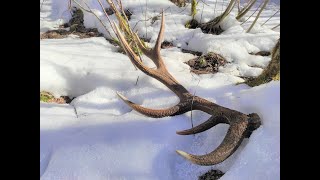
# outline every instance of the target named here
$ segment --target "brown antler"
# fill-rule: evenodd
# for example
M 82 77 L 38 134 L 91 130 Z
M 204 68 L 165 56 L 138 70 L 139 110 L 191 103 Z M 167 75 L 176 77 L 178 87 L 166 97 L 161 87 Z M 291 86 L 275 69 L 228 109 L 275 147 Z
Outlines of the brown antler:
M 249 137 L 253 130 L 257 129 L 261 124 L 259 116 L 255 113 L 247 115 L 237 111 L 220 106 L 198 96 L 194 96 L 185 88 L 168 72 L 160 54 L 161 42 L 163 38 L 164 28 L 164 13 L 162 13 L 162 18 L 160 31 L 154 48 L 148 48 L 143 45 L 136 33 L 130 32 L 138 46 L 144 54 L 152 60 L 157 67 L 156 69 L 152 69 L 145 66 L 140 59 L 131 48 L 115 23 L 113 23 L 117 36 L 123 47 L 127 55 L 135 66 L 148 75 L 158 80 L 166 86 L 178 96 L 180 100 L 178 104 L 170 108 L 158 110 L 159 109 L 151 109 L 143 107 L 130 101 L 122 95 L 117 93 L 122 100 L 132 108 L 140 113 L 150 117 L 159 118 L 161 117 L 178 115 L 193 110 L 200 110 L 212 115 L 207 121 L 193 128 L 186 130 L 177 132 L 177 134 L 184 135 L 194 134 L 202 132 L 220 123 L 225 123 L 231 125 L 222 143 L 215 150 L 208 154 L 200 156 L 189 154 L 177 149 L 177 153 L 196 164 L 203 165 L 213 165 L 221 162 L 228 158 L 239 146 L 245 137 Z

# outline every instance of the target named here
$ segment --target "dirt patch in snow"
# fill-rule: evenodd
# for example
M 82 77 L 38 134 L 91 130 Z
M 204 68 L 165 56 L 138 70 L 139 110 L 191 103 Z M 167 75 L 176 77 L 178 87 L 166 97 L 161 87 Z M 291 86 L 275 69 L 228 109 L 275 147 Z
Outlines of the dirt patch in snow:
M 214 169 L 210 170 L 204 174 L 200 176 L 199 176 L 198 180 L 217 180 L 225 174 L 221 171 L 219 170 L 212 170 Z
M 50 30 L 40 35 L 40 39 L 60 39 L 65 38 L 72 34 L 73 35 L 77 35 L 80 39 L 94 37 L 103 37 L 103 34 L 99 33 L 96 28 L 89 28 L 91 29 L 86 29 L 86 31 L 82 32 L 73 31 L 73 32 L 65 30 L 66 29 Z
M 190 50 L 182 49 L 180 50 L 184 53 L 189 53 L 197 56 L 201 56 L 203 53 L 202 52 L 194 51 Z
M 184 62 L 190 66 L 190 71 L 196 74 L 207 74 L 211 73 L 213 74 L 217 72 L 218 72 L 220 66 L 224 66 L 227 62 L 225 59 L 225 58 L 218 54 L 211 52 L 205 55 L 202 55 L 196 58 L 190 60 L 186 62 Z
M 170 1 L 179 7 L 183 7 L 186 6 L 186 1 L 184 0 L 170 0 Z
M 184 26 L 187 28 L 192 29 L 196 29 L 198 26 L 199 28 L 199 24 L 197 20 L 193 19 L 189 21 L 188 21 L 186 25 Z
M 161 48 L 164 49 L 175 47 L 174 46 L 172 42 L 164 41 L 163 43 L 162 41 Z
M 220 25 L 211 26 L 209 22 L 209 24 L 205 23 L 199 23 L 197 20 L 193 19 L 189 21 L 188 21 L 185 26 L 186 28 L 193 29 L 199 28 L 201 29 L 203 33 L 209 34 L 213 34 L 217 35 L 221 34 L 224 30 L 222 29 Z
M 54 97 L 52 93 L 45 91 L 41 91 L 40 94 L 40 101 L 41 101 L 49 103 L 66 104 L 70 104 L 71 102 L 74 98 L 70 98 L 69 96 L 61 96 L 58 98 Z
M 263 56 L 267 56 L 271 55 L 271 52 L 267 51 L 260 51 L 256 53 L 250 53 L 248 54 L 255 55 Z
M 125 9 L 124 12 L 128 20 L 132 19 L 131 18 L 132 13 L 133 14 L 129 9 Z M 114 10 L 113 12 L 112 8 L 108 7 L 109 8 L 105 8 L 106 13 L 110 16 L 110 15 L 114 14 Z
M 105 7 L 105 10 L 107 14 L 107 15 L 111 16 L 110 15 L 114 14 L 114 13 L 111 7 L 107 7 L 106 9 Z
M 79 9 L 74 8 L 72 13 L 72 17 L 69 22 L 64 24 L 60 26 L 60 29 L 56 30 L 50 30 L 42 34 L 40 34 L 40 39 L 60 39 L 65 38 L 72 34 L 73 35 L 77 35 L 80 39 L 84 38 L 97 37 L 103 37 L 103 34 L 98 31 L 97 28 L 86 28 L 83 23 L 84 21 L 83 16 L 83 12 Z

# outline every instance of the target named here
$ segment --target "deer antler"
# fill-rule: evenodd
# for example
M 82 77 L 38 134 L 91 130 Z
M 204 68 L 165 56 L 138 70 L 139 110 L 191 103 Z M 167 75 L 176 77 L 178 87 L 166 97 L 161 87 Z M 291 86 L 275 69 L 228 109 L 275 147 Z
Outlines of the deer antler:
M 136 43 L 143 53 L 152 60 L 157 67 L 156 69 L 152 69 L 145 66 L 140 60 L 139 56 L 135 54 L 115 23 L 113 23 L 117 37 L 121 43 L 124 50 L 134 65 L 146 74 L 158 80 L 166 86 L 179 97 L 180 101 L 177 105 L 166 109 L 151 109 L 143 107 L 130 101 L 125 97 L 117 92 L 118 96 L 133 109 L 144 115 L 151 117 L 158 118 L 177 115 L 193 110 L 200 110 L 209 114 L 212 115 L 207 121 L 193 128 L 177 132 L 177 134 L 184 135 L 196 134 L 204 131 L 220 123 L 225 123 L 231 125 L 222 143 L 215 150 L 208 154 L 199 156 L 186 153 L 182 151 L 178 150 L 176 152 L 185 158 L 196 164 L 203 165 L 213 165 L 221 162 L 228 158 L 238 147 L 245 137 L 249 137 L 251 133 L 261 125 L 260 117 L 255 113 L 247 115 L 240 112 L 223 107 L 197 96 L 194 96 L 175 79 L 168 71 L 160 54 L 161 42 L 163 40 L 164 28 L 164 13 L 162 12 L 161 28 L 154 48 L 148 48 L 144 46 L 137 35 L 130 30 L 133 37 Z

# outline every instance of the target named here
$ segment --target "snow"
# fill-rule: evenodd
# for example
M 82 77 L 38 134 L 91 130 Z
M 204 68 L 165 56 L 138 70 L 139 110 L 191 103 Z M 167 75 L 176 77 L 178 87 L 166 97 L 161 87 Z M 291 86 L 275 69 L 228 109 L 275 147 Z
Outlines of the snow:
M 82 39 L 72 36 L 65 39 L 48 39 L 40 40 L 40 90 L 49 91 L 56 96 L 67 95 L 75 98 L 71 104 L 61 105 L 40 102 L 40 176 L 42 180 L 51 179 L 112 179 L 170 179 L 193 180 L 210 169 L 215 168 L 227 173 L 220 180 L 280 179 L 280 82 L 272 82 L 252 88 L 244 84 L 234 85 L 243 81 L 242 76 L 258 76 L 270 61 L 270 56 L 266 57 L 250 55 L 259 51 L 270 51 L 278 39 L 280 34 L 278 30 L 273 31 L 269 29 L 280 23 L 280 12 L 263 26 L 260 25 L 280 8 L 279 1 L 272 1 L 262 14 L 255 28 L 249 33 L 244 33 L 254 19 L 242 24 L 234 19 L 236 8 L 221 25 L 227 30 L 219 35 L 203 34 L 200 29 L 187 29 L 183 26 L 190 18 L 190 8 L 178 8 L 167 0 L 147 0 L 147 14 L 144 0 L 123 0 L 123 5 L 133 12 L 130 23 L 140 35 L 151 39 L 151 46 L 155 42 L 160 25 L 160 20 L 156 20 L 152 25 L 151 19 L 145 24 L 142 20 L 159 14 L 163 7 L 166 17 L 165 40 L 172 41 L 176 47 L 160 51 L 170 73 L 192 93 L 226 107 L 246 113 L 257 112 L 262 119 L 262 126 L 254 132 L 249 139 L 245 139 L 237 151 L 225 161 L 212 167 L 194 165 L 174 153 L 177 149 L 196 154 L 208 153 L 218 146 L 226 134 L 228 125 L 221 124 L 196 136 L 178 136 L 175 131 L 190 128 L 191 112 L 176 116 L 157 119 L 146 117 L 132 110 L 116 96 L 116 90 L 132 101 L 146 107 L 155 108 L 169 107 L 177 103 L 178 99 L 172 92 L 159 82 L 136 70 L 125 55 L 117 52 L 117 48 L 101 37 Z M 230 63 L 215 74 L 207 75 L 190 74 L 189 66 L 184 63 L 195 56 L 181 52 L 181 48 L 207 53 L 211 51 L 221 54 Z M 40 11 L 40 32 L 55 29 L 61 24 L 69 20 L 68 3 L 64 0 L 45 0 Z M 199 1 L 197 20 L 208 21 L 215 15 L 212 9 L 216 1 L 205 1 L 208 6 Z M 92 14 L 85 13 L 85 26 L 96 27 L 108 37 L 108 35 Z M 97 1 L 93 0 L 86 0 L 87 3 L 105 23 L 109 27 Z M 209 115 L 199 111 L 193 111 L 192 118 L 195 126 L 209 118 Z M 218 1 L 215 14 L 222 10 L 223 1 Z M 150 67 L 155 66 L 143 55 L 144 62 Z M 200 15 L 202 7 L 204 7 L 202 20 Z
M 68 1 L 66 0 L 40 0 L 40 32 L 46 32 L 47 30 L 56 29 L 62 24 L 67 21 L 71 18 L 71 14 L 68 10 Z

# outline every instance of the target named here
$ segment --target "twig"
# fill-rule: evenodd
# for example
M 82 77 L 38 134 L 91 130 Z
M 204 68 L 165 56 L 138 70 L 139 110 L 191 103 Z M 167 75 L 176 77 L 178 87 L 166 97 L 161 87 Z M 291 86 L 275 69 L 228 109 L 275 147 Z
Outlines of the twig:
M 85 11 L 94 15 L 99 21 L 103 26 L 104 28 L 112 39 L 114 39 L 110 32 L 107 28 L 106 26 L 98 16 L 89 8 L 88 4 L 84 2 L 88 9 L 85 8 L 79 3 L 75 0 L 72 1 L 75 2 L 80 8 L 81 9 Z M 99 1 L 101 0 L 97 0 Z
M 245 7 L 239 12 L 236 18 L 238 20 L 244 16 L 252 7 L 256 2 L 258 0 L 253 0 L 249 1 Z
M 93 13 L 92 12 L 90 9 L 88 10 L 83 7 L 80 3 L 75 0 L 71 0 L 74 2 L 83 10 L 89 13 Z
M 120 9 L 123 16 L 124 16 L 124 21 L 125 19 L 126 25 L 129 27 L 127 28 L 128 32 L 126 32 L 132 36 L 132 37 L 134 36 L 132 30 L 130 26 L 129 21 L 124 11 L 124 9 L 122 5 L 122 1 L 120 0 L 119 1 L 121 2 L 118 2 L 119 9 Z M 114 9 L 115 13 L 121 14 L 120 13 L 114 6 Z M 138 69 L 134 63 L 132 63 L 135 68 L 135 70 L 139 70 Z M 135 43 L 137 42 L 133 40 L 133 43 L 134 41 L 136 47 L 138 47 L 137 43 Z M 140 59 L 142 62 L 142 58 L 140 54 L 138 53 Z M 111 7 L 111 1 L 108 1 L 108 2 Z M 111 27 L 114 29 L 115 29 L 115 27 Z M 120 21 L 118 18 L 119 22 L 120 24 Z M 115 34 L 117 35 L 116 32 Z
M 139 77 L 138 75 L 135 85 L 137 85 L 139 78 Z
M 279 24 L 274 27 L 270 29 L 273 30 L 280 26 L 280 24 Z
M 198 0 L 197 4 L 199 1 L 200 1 L 204 4 L 208 6 L 211 6 L 203 1 L 204 0 Z
M 223 13 L 207 23 L 203 24 L 203 26 L 208 26 L 209 24 L 212 28 L 213 27 L 217 25 L 225 19 L 230 13 L 235 5 L 235 0 L 231 0 L 228 5 L 226 9 Z M 209 33 L 211 31 L 210 29 Z
M 194 98 L 196 91 L 195 92 L 192 98 L 191 107 L 191 112 L 190 110 L 191 114 L 191 121 L 192 129 L 194 127 L 193 124 L 193 120 L 192 116 L 193 118 L 192 111 L 193 113 L 192 109 Z M 194 136 L 196 135 L 194 134 L 193 134 Z
M 274 13 L 270 18 L 269 16 L 269 19 L 264 22 L 261 26 L 262 26 L 266 23 L 274 16 L 281 10 L 279 9 L 278 11 Z
M 79 117 L 77 111 L 76 107 L 74 106 L 76 105 L 72 105 L 70 104 L 74 109 L 74 111 L 77 119 Z
M 161 12 L 159 15 L 151 17 L 145 20 L 138 20 L 136 23 L 133 27 L 134 30 L 135 28 L 139 22 L 148 21 L 153 18 L 156 17 L 161 17 Z M 169 7 L 165 9 L 164 12 L 168 9 L 171 7 Z M 166 15 L 164 16 L 169 16 L 167 15 Z
M 80 7 L 87 12 L 94 14 L 96 17 L 105 28 L 113 40 L 115 40 L 115 38 L 111 36 L 111 33 L 109 32 L 104 24 L 100 18 L 94 13 L 93 12 L 85 2 L 84 2 L 85 4 L 89 10 L 85 9 L 84 7 L 74 0 L 72 0 L 80 6 L 78 7 Z M 111 21 L 102 4 L 100 0 L 98 0 L 99 3 L 102 9 L 108 20 L 113 31 L 117 37 L 119 39 L 116 33 L 114 25 Z M 137 71 L 137 67 L 132 63 L 134 66 Z M 121 3 L 120 5 L 122 5 Z M 109 4 L 109 1 L 108 2 Z
M 120 0 L 120 7 L 121 5 L 120 9 L 122 10 L 122 14 L 123 14 L 126 21 L 128 27 L 129 27 L 128 29 L 132 37 L 133 35 L 134 37 L 131 26 L 130 25 L 129 21 L 126 15 L 125 14 L 122 4 L 122 1 Z M 133 40 L 133 41 L 135 44 L 136 48 L 139 48 L 136 41 Z M 138 54 L 141 62 L 143 61 L 141 56 L 139 52 Z M 133 64 L 136 70 L 138 70 L 138 69 L 135 64 Z
M 72 4 L 71 0 L 68 0 L 68 10 L 71 10 L 71 4 Z
M 240 9 L 240 0 L 237 0 L 238 4 L 237 2 L 238 6 L 237 5 L 238 8 L 238 12 L 239 14 L 241 10 Z
M 99 3 L 103 11 L 107 18 L 107 19 L 109 22 L 112 28 L 112 24 L 110 19 L 106 11 L 105 10 L 105 9 L 102 4 L 100 0 L 98 0 Z M 113 27 L 112 29 L 115 34 L 117 33 L 115 31 Z
M 118 7 L 122 10 L 123 9 L 122 2 L 121 0 L 117 0 L 116 3 L 117 1 Z
M 263 3 L 262 1 L 259 6 L 260 7 L 257 7 L 255 11 L 243 22 L 240 24 L 242 25 L 250 19 L 256 12 L 261 6 Z
M 246 32 L 247 33 L 249 33 L 252 28 L 258 19 L 261 13 L 266 6 L 269 1 L 270 0 L 265 0 L 265 2 L 258 13 L 255 19 L 249 28 Z

